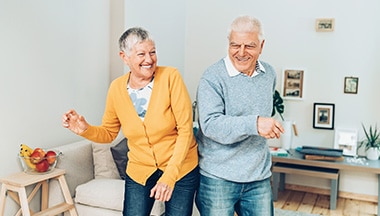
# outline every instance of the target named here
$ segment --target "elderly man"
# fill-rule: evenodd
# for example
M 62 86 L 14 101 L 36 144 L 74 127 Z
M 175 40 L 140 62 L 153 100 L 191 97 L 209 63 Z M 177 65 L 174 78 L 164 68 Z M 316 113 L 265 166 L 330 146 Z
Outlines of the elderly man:
M 200 130 L 197 135 L 199 147 L 200 185 L 196 198 L 196 204 L 202 216 L 232 216 L 235 212 L 240 216 L 252 216 L 256 215 L 265 216 L 273 215 L 273 206 L 270 179 L 271 157 L 266 139 L 279 138 L 284 131 L 280 123 L 270 117 L 273 105 L 273 97 L 276 81 L 276 73 L 270 65 L 258 59 L 263 49 L 264 41 L 263 31 L 259 20 L 248 16 L 242 16 L 235 19 L 231 24 L 228 37 L 229 41 L 228 56 L 220 60 L 208 68 L 204 73 L 199 83 L 197 95 Z

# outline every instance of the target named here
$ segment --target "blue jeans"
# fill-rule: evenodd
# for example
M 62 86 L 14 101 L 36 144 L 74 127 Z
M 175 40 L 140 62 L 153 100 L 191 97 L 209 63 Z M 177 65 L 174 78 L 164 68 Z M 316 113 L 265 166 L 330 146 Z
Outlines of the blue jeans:
M 147 181 L 145 186 L 137 183 L 134 181 L 127 175 L 125 181 L 124 207 L 123 212 L 123 216 L 149 216 L 153 206 L 155 199 L 149 197 L 150 191 L 156 184 L 159 179 L 163 173 L 161 170 L 157 170 L 156 172 L 152 174 Z M 198 187 L 199 183 L 199 168 L 197 167 L 181 179 L 176 182 L 173 193 L 171 199 L 167 202 L 165 202 L 165 216 L 191 216 L 192 214 L 194 196 L 195 192 Z
M 233 216 L 235 211 L 240 216 L 274 216 L 272 193 L 270 182 L 270 178 L 260 181 L 245 183 L 240 183 L 232 182 L 221 179 L 210 178 L 202 175 L 200 175 L 200 185 L 196 197 L 196 204 L 201 216 Z

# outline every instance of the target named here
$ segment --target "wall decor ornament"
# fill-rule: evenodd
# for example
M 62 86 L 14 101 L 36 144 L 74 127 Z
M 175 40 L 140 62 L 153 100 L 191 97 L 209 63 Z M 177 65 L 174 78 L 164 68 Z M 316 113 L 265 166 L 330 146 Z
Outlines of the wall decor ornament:
M 329 32 L 334 31 L 335 23 L 335 19 L 333 18 L 317 18 L 316 20 L 315 27 L 317 32 Z
M 303 99 L 304 95 L 304 79 L 305 73 L 304 69 L 284 69 L 282 74 L 283 76 L 282 97 L 285 99 Z
M 334 129 L 334 112 L 335 106 L 334 104 L 326 103 L 314 103 L 313 122 L 313 128 L 318 129 L 330 129 L 330 130 Z
M 344 93 L 353 94 L 357 94 L 358 90 L 358 84 L 359 78 L 357 77 L 345 77 L 344 82 Z

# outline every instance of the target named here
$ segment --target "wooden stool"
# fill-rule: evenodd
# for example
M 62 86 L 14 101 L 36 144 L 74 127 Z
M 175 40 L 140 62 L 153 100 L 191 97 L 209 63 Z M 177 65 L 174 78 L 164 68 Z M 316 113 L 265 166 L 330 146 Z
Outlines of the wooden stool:
M 49 215 L 56 215 L 64 212 L 69 211 L 71 216 L 78 216 L 64 176 L 66 170 L 60 169 L 54 169 L 53 171 L 46 174 L 36 175 L 29 174 L 22 172 L 14 174 L 4 178 L 0 178 L 2 185 L 0 193 L 0 215 L 4 215 L 5 205 L 7 190 L 10 197 L 16 201 L 21 207 L 16 214 L 17 216 L 21 215 L 26 216 L 34 215 L 32 216 Z M 54 206 L 49 208 L 48 203 L 48 181 L 51 179 L 57 179 L 59 182 L 65 201 L 65 202 Z M 41 212 L 33 213 L 29 208 L 29 203 L 33 198 L 41 187 Z M 28 196 L 27 196 L 25 187 L 35 184 L 34 188 Z

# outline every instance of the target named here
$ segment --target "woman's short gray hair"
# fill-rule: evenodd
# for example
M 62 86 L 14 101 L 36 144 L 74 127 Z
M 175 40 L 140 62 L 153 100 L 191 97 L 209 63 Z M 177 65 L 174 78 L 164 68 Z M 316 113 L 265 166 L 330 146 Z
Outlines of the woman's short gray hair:
M 130 54 L 130 52 L 133 46 L 140 42 L 148 40 L 152 41 L 154 44 L 154 42 L 150 35 L 148 31 L 140 27 L 132 27 L 134 28 L 130 28 L 124 32 L 121 36 L 119 40 L 119 47 L 120 51 L 123 51 L 128 57 Z
M 256 18 L 246 15 L 242 16 L 237 17 L 233 22 L 232 22 L 228 31 L 228 39 L 230 36 L 232 31 L 237 32 L 258 32 L 258 34 L 260 42 L 261 42 L 265 39 L 264 36 L 264 31 L 263 31 L 261 22 Z

